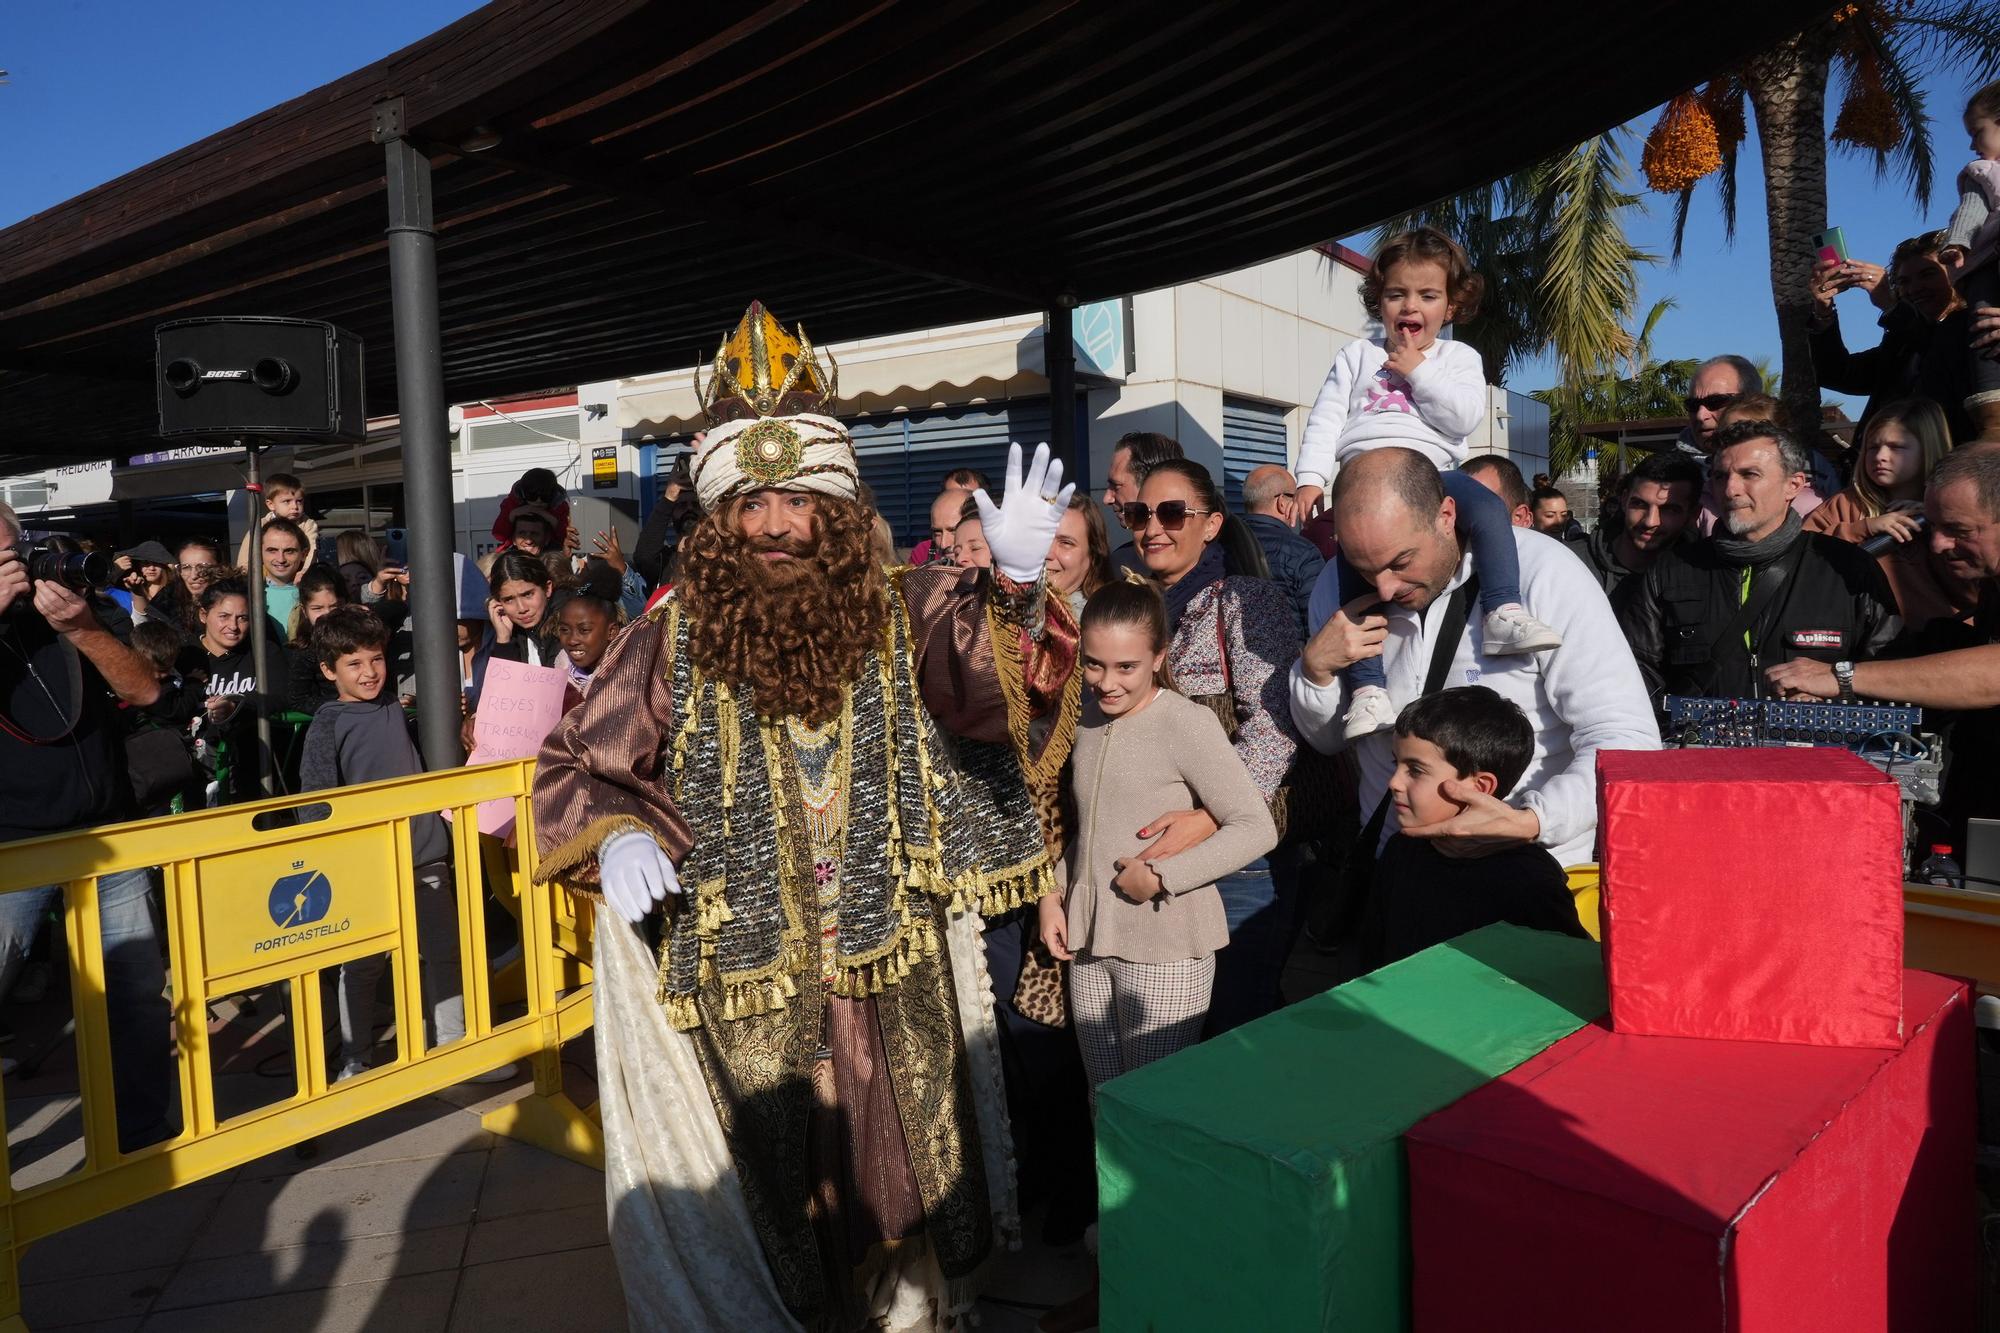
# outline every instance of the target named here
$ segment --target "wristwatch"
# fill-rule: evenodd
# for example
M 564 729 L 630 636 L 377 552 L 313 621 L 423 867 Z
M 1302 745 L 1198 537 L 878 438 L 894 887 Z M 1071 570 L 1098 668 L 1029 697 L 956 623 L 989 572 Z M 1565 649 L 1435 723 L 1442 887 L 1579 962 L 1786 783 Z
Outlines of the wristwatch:
M 1858 699 L 1853 684 L 1855 665 L 1852 661 L 1843 660 L 1835 662 L 1831 667 L 1839 689 L 1839 699 L 1844 702 L 1851 702 Z

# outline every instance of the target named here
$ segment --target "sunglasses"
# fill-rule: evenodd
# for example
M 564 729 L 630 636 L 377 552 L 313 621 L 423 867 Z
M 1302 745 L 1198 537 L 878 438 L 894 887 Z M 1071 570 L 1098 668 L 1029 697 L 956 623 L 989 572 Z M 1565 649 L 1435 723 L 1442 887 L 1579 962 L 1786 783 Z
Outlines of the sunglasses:
M 1684 405 L 1689 415 L 1693 415 L 1698 409 L 1704 408 L 1712 413 L 1719 412 L 1738 400 L 1743 395 L 1718 393 L 1699 397 L 1688 396 L 1684 400 Z
M 1211 514 L 1215 511 L 1191 508 L 1185 501 L 1174 500 L 1163 502 L 1156 506 L 1150 506 L 1142 502 L 1132 502 L 1123 506 L 1122 514 L 1127 527 L 1134 531 L 1142 530 L 1153 516 L 1157 516 L 1163 529 L 1171 532 L 1180 530 L 1190 516 Z

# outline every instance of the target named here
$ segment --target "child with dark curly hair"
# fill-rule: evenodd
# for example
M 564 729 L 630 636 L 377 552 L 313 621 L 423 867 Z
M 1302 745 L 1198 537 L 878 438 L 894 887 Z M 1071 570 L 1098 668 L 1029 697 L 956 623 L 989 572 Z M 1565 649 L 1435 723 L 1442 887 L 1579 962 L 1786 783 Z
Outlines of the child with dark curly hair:
M 1399 235 L 1380 248 L 1361 286 L 1364 307 L 1383 331 L 1351 342 L 1338 354 L 1308 418 L 1297 462 L 1298 502 L 1309 513 L 1341 464 L 1372 448 L 1405 447 L 1424 454 L 1438 467 L 1455 510 L 1455 526 L 1480 570 L 1485 653 L 1521 655 L 1558 648 L 1561 636 L 1522 607 L 1518 559 L 1507 505 L 1473 477 L 1458 470 L 1467 455 L 1467 439 L 1487 411 L 1488 392 L 1480 353 L 1465 343 L 1439 338 L 1443 326 L 1476 316 L 1485 285 L 1460 245 L 1435 228 L 1423 227 Z M 1351 740 L 1386 730 L 1396 722 L 1379 660 L 1370 657 L 1344 672 L 1353 697 L 1343 732 Z M 1368 591 L 1366 581 L 1341 557 L 1334 562 L 1342 606 Z

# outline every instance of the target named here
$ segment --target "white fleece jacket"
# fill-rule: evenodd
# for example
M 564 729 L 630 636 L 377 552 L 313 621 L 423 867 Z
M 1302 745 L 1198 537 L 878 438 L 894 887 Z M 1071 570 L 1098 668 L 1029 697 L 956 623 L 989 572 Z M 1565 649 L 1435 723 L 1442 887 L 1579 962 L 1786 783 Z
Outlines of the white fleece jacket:
M 1431 458 L 1441 470 L 1458 466 L 1467 456 L 1467 437 L 1478 427 L 1489 402 L 1482 358 L 1474 347 L 1440 338 L 1426 349 L 1424 363 L 1406 380 L 1388 370 L 1385 342 L 1378 336 L 1353 340 L 1338 353 L 1308 417 L 1295 471 L 1300 484 L 1328 488 L 1339 464 L 1364 450 L 1393 444 L 1413 448 Z
M 1594 861 L 1597 814 L 1596 755 L 1599 750 L 1653 750 L 1661 746 L 1656 720 L 1636 662 L 1603 591 L 1584 563 L 1560 543 L 1539 533 L 1512 527 L 1519 558 L 1524 606 L 1563 634 L 1560 649 L 1533 654 L 1489 656 L 1480 650 L 1482 618 L 1474 610 L 1454 654 L 1445 686 L 1485 685 L 1521 707 L 1535 728 L 1535 743 L 1530 765 L 1507 800 L 1537 814 L 1542 829 L 1537 842 L 1566 866 Z M 1382 658 L 1391 705 L 1397 711 L 1421 695 L 1435 637 L 1450 595 L 1472 573 L 1469 553 L 1447 587 L 1421 614 L 1392 606 Z M 1341 723 L 1349 698 L 1340 677 L 1322 687 L 1305 678 L 1302 661 L 1291 668 L 1290 689 L 1292 718 L 1303 739 L 1327 754 L 1347 747 Z M 1390 738 L 1386 731 L 1363 740 L 1358 747 L 1361 818 L 1371 816 L 1395 767 Z M 1336 576 L 1331 564 L 1314 589 L 1308 620 L 1315 632 L 1339 607 Z M 1385 818 L 1384 841 L 1398 829 L 1393 805 Z

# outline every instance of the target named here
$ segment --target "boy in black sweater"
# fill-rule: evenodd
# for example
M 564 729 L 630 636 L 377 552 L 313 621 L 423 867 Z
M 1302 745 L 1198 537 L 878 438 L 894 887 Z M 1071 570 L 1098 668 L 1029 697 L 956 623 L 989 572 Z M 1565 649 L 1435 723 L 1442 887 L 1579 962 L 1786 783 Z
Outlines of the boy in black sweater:
M 313 630 L 312 647 L 321 673 L 337 689 L 337 698 L 319 708 L 307 733 L 301 761 L 301 789 L 308 791 L 417 775 L 424 770 L 402 709 L 388 686 L 387 628 L 371 609 L 345 605 L 328 613 Z M 432 1046 L 448 1045 L 465 1037 L 465 1021 L 450 835 L 443 820 L 434 813 L 409 820 L 423 983 L 431 1013 Z M 367 1071 L 373 1046 L 377 988 L 388 956 L 378 955 L 340 965 L 339 1010 L 342 1050 L 336 1081 Z M 513 1075 L 511 1066 L 470 1081 L 495 1083 Z
M 1398 834 L 1381 850 L 1361 931 L 1362 962 L 1369 971 L 1486 925 L 1503 922 L 1585 938 L 1562 867 L 1542 847 L 1514 845 L 1492 851 Z M 1487 794 L 1504 798 L 1525 771 L 1533 754 L 1534 732 L 1522 709 L 1485 686 L 1467 686 L 1426 695 L 1405 708 L 1396 723 L 1392 743 L 1397 765 L 1387 788 L 1403 827 L 1448 820 L 1460 807 L 1438 789 L 1453 778 L 1472 783 Z

